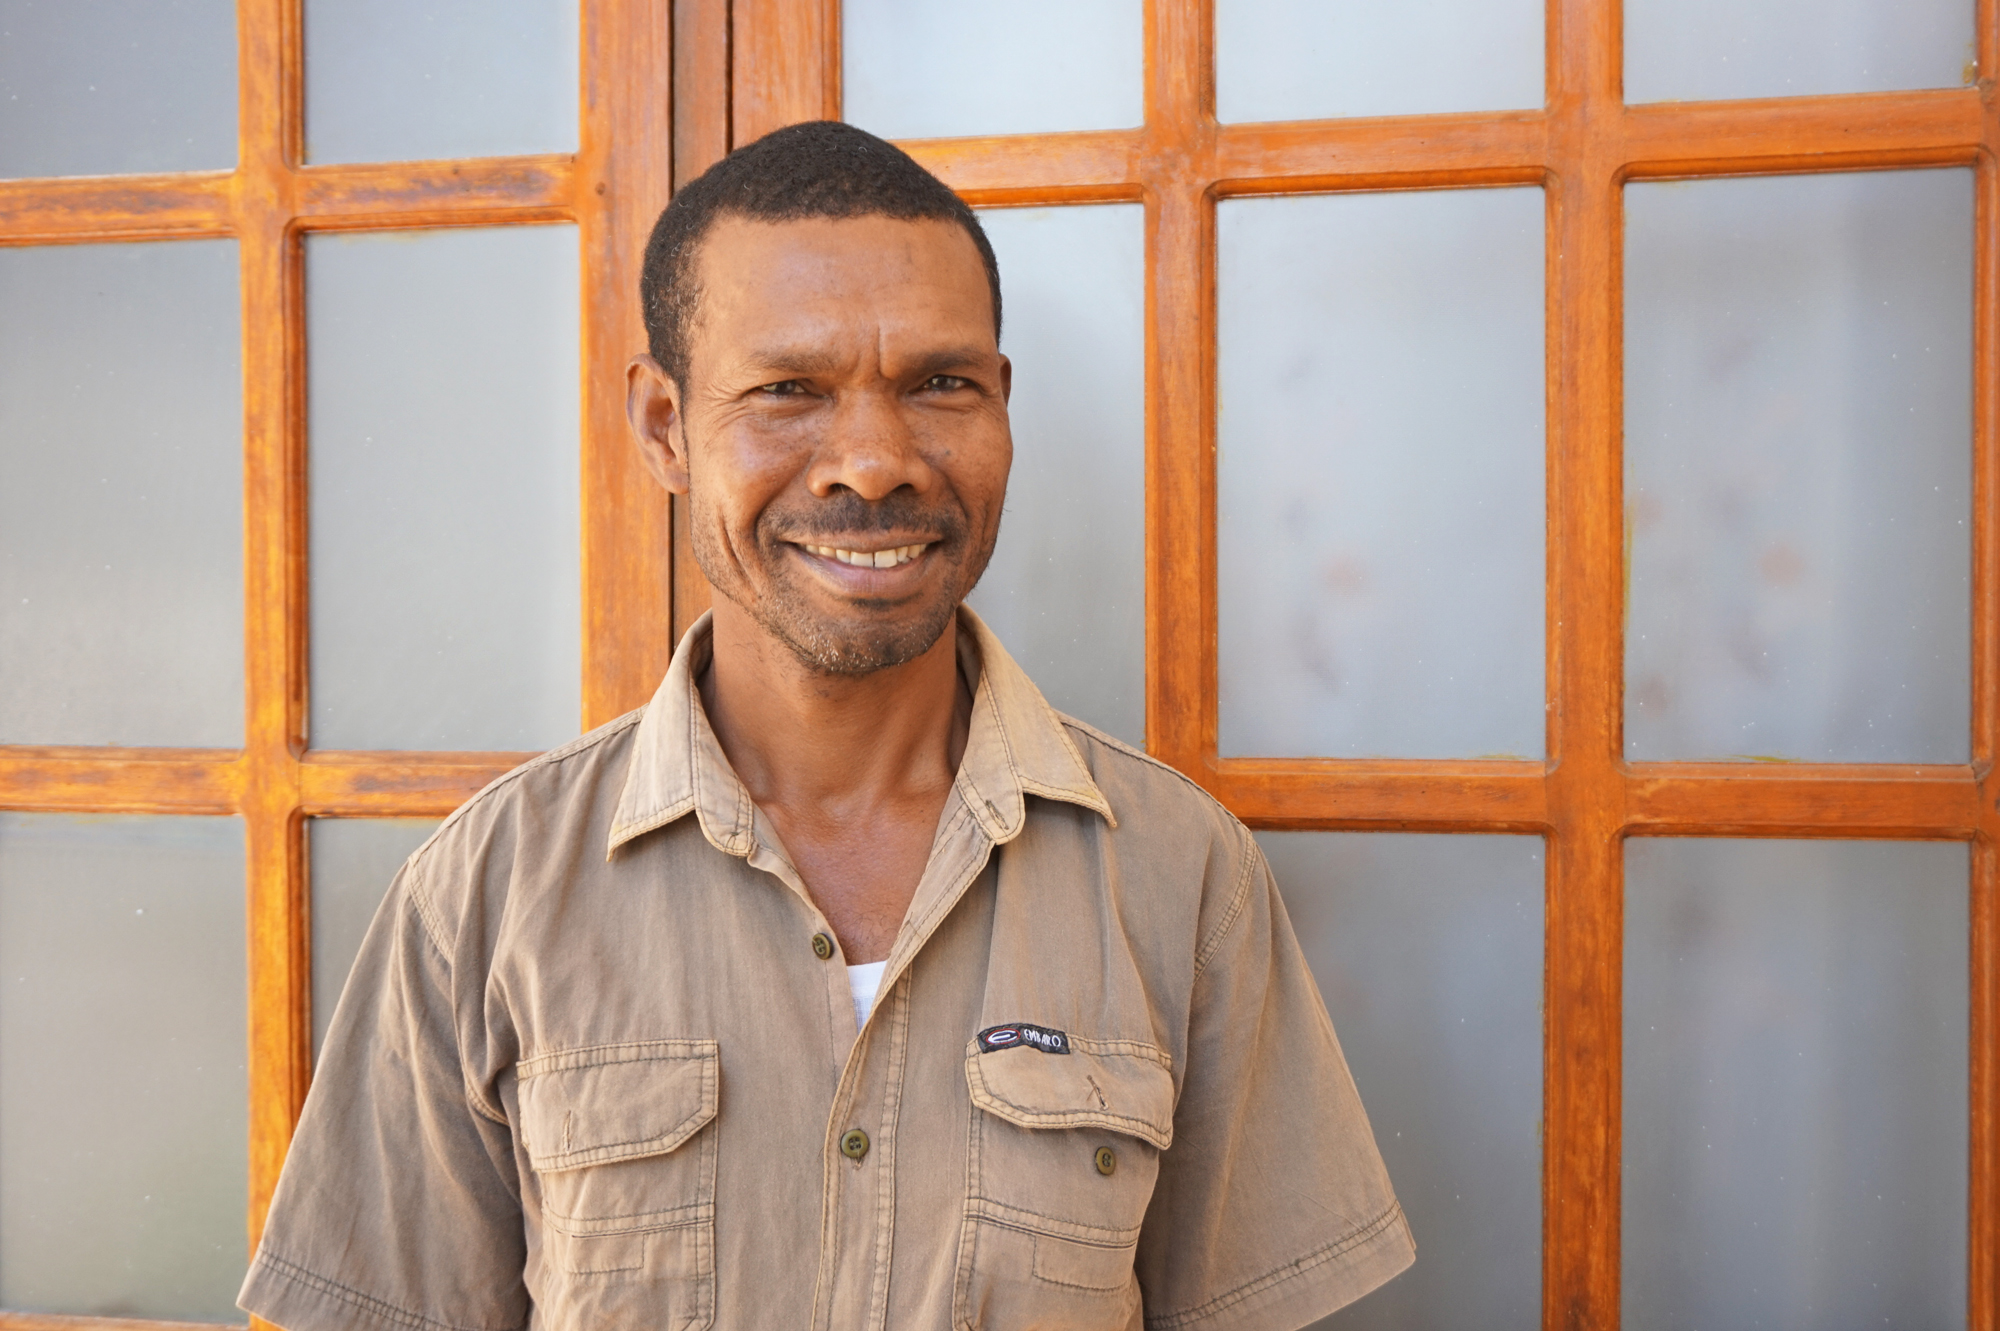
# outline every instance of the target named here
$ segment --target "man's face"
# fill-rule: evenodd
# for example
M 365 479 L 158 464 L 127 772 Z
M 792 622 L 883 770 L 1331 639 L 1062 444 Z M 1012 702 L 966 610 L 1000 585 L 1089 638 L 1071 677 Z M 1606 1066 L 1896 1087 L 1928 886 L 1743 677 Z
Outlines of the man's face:
M 697 259 L 701 295 L 689 337 L 688 383 L 677 386 L 647 357 L 632 366 L 630 414 L 651 468 L 669 489 L 689 495 L 695 559 L 714 587 L 817 671 L 858 675 L 911 660 L 931 647 L 986 566 L 997 536 L 1012 450 L 1007 411 L 1011 367 L 998 350 L 985 271 L 969 235 L 952 222 L 874 217 L 770 223 L 724 216 L 703 237 Z

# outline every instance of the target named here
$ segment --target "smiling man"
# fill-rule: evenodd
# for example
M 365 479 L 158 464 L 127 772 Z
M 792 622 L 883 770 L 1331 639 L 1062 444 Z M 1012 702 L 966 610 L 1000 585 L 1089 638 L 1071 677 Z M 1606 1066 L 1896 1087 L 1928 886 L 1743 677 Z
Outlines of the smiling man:
M 998 539 L 1011 455 L 998 267 L 974 214 L 894 146 L 845 125 L 817 122 L 780 131 L 730 156 L 675 197 L 649 244 L 643 286 L 651 353 L 631 365 L 629 417 L 650 471 L 688 503 L 696 559 L 718 593 L 647 707 L 516 770 L 457 812 L 397 876 L 342 998 L 241 1302 L 292 1331 L 643 1327 L 804 1328 L 1299 1328 L 1407 1267 L 1414 1250 L 1332 1031 L 1261 856 L 1245 829 L 1185 778 L 1051 707 L 963 603 Z

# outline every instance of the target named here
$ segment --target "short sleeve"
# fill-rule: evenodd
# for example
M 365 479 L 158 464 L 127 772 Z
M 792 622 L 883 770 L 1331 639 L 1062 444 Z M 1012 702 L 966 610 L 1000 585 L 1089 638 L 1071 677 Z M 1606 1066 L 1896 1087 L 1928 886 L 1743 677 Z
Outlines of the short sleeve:
M 1230 904 L 1197 953 L 1185 1069 L 1173 1130 L 1141 1237 L 1138 1264 L 1149 1331 L 1228 1326 L 1233 1331 L 1293 1331 L 1365 1295 L 1411 1265 L 1416 1252 L 1333 1029 L 1262 855 L 1246 832 Z
M 475 1104 L 459 1053 L 452 963 L 425 925 L 411 867 L 406 865 L 373 922 L 332 1022 L 308 1097 L 272 1202 L 263 1238 L 238 1301 L 244 1309 L 289 1331 L 419 1331 L 512 1331 L 528 1321 L 529 1301 L 523 1281 L 525 1242 L 512 1137 L 494 1107 Z

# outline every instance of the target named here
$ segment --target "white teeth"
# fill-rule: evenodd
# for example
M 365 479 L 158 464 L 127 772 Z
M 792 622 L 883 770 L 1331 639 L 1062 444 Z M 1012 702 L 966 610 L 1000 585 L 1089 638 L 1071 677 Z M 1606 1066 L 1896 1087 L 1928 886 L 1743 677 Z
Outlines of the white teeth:
M 850 550 L 827 546 L 808 545 L 804 548 L 817 555 L 857 567 L 888 568 L 908 563 L 922 553 L 926 547 L 922 543 L 873 552 Z

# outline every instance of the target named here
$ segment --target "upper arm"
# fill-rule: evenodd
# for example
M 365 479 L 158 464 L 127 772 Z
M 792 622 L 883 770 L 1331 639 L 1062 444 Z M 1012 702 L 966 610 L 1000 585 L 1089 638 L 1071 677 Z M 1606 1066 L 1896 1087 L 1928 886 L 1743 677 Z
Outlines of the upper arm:
M 411 868 L 405 867 L 369 930 L 325 1043 L 242 1300 L 245 1308 L 294 1331 L 363 1325 L 410 1331 L 413 1325 L 509 1331 L 526 1323 L 525 1240 L 511 1130 L 469 1085 L 457 1033 L 467 984 L 482 988 L 482 977 L 464 975 L 424 917 Z
M 1190 1008 L 1185 1068 L 1171 1147 L 1164 1155 L 1138 1258 L 1149 1326 L 1298 1327 L 1359 1297 L 1408 1265 L 1414 1249 L 1329 1019 L 1261 853 L 1244 831 L 1240 856 L 1230 856 L 1232 882 L 1200 944 Z

